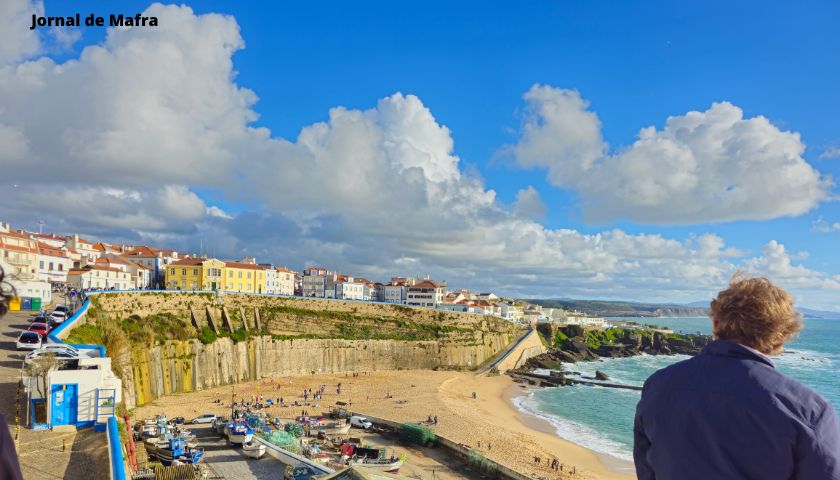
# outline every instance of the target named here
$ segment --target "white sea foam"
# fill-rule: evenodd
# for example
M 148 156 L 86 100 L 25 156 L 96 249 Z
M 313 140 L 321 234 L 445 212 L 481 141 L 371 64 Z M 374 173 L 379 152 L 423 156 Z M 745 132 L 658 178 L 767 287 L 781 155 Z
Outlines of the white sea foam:
M 559 437 L 594 451 L 628 461 L 633 461 L 632 452 L 623 445 L 584 425 L 561 417 L 541 412 L 532 397 L 534 391 L 529 391 L 523 396 L 514 399 L 513 403 L 520 411 L 549 422 L 554 428 Z

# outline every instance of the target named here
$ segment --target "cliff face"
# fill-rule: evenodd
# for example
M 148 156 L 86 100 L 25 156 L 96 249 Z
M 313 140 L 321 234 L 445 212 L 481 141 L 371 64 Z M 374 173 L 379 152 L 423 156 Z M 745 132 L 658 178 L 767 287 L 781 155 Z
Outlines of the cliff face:
M 127 292 L 95 295 L 84 327 L 73 331 L 82 343 L 106 342 L 107 332 L 120 331 L 123 338 L 120 360 L 126 403 L 129 408 L 147 403 L 161 396 L 282 375 L 324 372 L 364 371 L 406 369 L 473 369 L 507 346 L 522 334 L 522 328 L 498 318 L 374 303 L 332 301 L 304 298 L 229 294 L 219 297 L 209 293 L 169 292 Z
M 471 341 L 420 341 L 374 340 L 310 339 L 276 340 L 268 336 L 255 337 L 236 343 L 229 338 L 220 338 L 208 346 L 196 340 L 171 342 L 145 350 L 135 350 L 132 355 L 132 367 L 124 379 L 126 406 L 130 408 L 147 403 L 161 396 L 282 375 L 328 372 L 391 370 L 408 369 L 471 368 L 480 364 L 510 343 L 515 336 L 502 333 L 480 333 Z

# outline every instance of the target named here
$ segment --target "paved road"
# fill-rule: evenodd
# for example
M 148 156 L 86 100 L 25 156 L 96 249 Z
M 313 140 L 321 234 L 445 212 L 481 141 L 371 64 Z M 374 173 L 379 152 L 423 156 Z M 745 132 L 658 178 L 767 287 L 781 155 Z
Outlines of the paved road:
M 109 468 L 106 435 L 101 433 L 96 433 L 90 428 L 77 432 L 71 427 L 62 430 L 37 432 L 21 426 L 18 441 L 18 453 L 24 479 L 45 479 L 96 480 L 109 478 Z M 14 438 L 18 387 L 24 353 L 15 350 L 15 342 L 21 330 L 25 328 L 34 316 L 31 312 L 10 312 L 0 320 L 0 413 L 5 417 Z M 26 410 L 25 398 L 20 400 L 20 423 L 25 422 Z
M 275 459 L 267 455 L 260 459 L 253 459 L 245 456 L 240 449 L 228 445 L 226 439 L 217 435 L 209 426 L 191 426 L 187 427 L 196 435 L 199 445 L 203 447 L 205 451 L 203 462 L 209 471 L 209 477 L 214 479 L 275 480 L 283 477 L 284 465 Z

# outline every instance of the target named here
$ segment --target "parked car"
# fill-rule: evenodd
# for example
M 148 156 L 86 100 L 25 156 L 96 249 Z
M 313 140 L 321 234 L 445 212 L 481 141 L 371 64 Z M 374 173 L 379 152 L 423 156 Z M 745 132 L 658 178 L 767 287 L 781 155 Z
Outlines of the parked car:
M 64 352 L 68 352 L 78 356 L 81 356 L 79 349 L 70 345 L 58 343 L 43 343 L 40 349 L 46 352 L 56 352 L 60 351 Z
M 45 314 L 39 314 L 30 321 L 34 322 L 49 323 L 49 318 L 50 317 Z
M 208 423 L 212 423 L 216 419 L 216 415 L 214 414 L 202 414 L 191 421 L 192 424 Z
M 41 348 L 42 343 L 42 339 L 40 334 L 36 332 L 27 331 L 23 331 L 19 336 L 16 343 L 16 349 L 21 350 L 36 350 Z
M 66 320 L 66 314 L 65 312 L 57 311 L 53 311 L 50 315 L 50 319 L 57 324 L 60 324 Z
M 67 307 L 63 305 L 58 305 L 54 308 L 53 312 L 62 312 L 66 315 L 68 311 Z
M 46 350 L 42 348 L 28 353 L 24 359 L 24 364 L 29 364 L 33 361 L 46 355 L 50 354 L 54 355 L 59 362 L 65 362 L 79 359 L 80 357 L 78 353 L 66 350 Z
M 374 425 L 366 417 L 354 415 L 350 417 L 350 422 L 351 426 L 360 428 L 369 429 Z
M 49 332 L 49 328 L 48 324 L 39 322 L 33 322 L 28 327 L 27 331 L 36 333 L 45 338 Z

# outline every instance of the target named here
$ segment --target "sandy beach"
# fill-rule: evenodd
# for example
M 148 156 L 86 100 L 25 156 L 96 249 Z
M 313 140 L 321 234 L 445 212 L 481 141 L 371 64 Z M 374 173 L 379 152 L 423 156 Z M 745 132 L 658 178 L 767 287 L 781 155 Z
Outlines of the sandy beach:
M 303 389 L 317 390 L 321 384 L 327 386 L 322 400 L 305 406 L 272 407 L 267 411 L 271 417 L 291 418 L 302 413 L 319 414 L 339 400 L 352 403 L 352 411 L 399 422 L 424 422 L 430 415 L 438 417 L 438 424 L 430 427 L 438 434 L 478 449 L 489 458 L 537 479 L 632 479 L 632 464 L 604 456 L 558 437 L 553 426 L 541 419 L 522 413 L 510 401 L 522 393 L 522 388 L 506 376 L 476 377 L 472 373 L 422 370 L 415 371 L 359 372 L 356 377 L 351 374 L 319 374 L 304 376 L 278 376 L 253 382 L 164 397 L 135 410 L 136 419 L 164 413 L 170 417 L 183 416 L 188 420 L 202 413 L 228 414 L 226 407 L 234 396 L 238 400 L 250 400 L 259 395 L 276 400 L 282 396 L 284 403 L 303 402 Z M 552 471 L 548 466 L 555 457 L 563 466 L 563 472 Z M 336 392 L 341 382 L 341 394 Z

